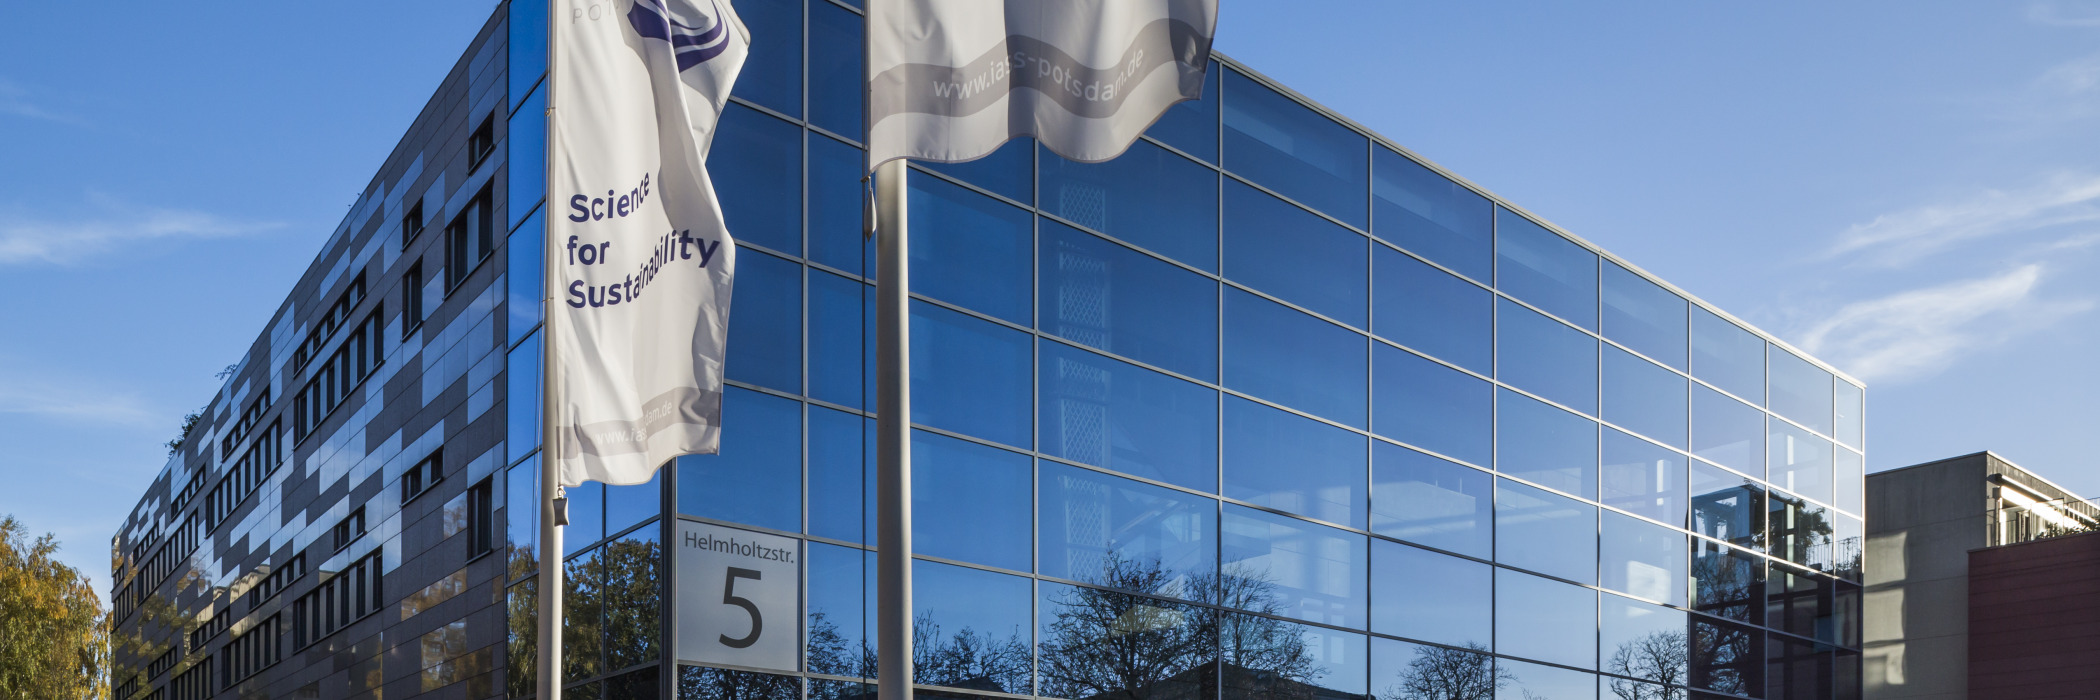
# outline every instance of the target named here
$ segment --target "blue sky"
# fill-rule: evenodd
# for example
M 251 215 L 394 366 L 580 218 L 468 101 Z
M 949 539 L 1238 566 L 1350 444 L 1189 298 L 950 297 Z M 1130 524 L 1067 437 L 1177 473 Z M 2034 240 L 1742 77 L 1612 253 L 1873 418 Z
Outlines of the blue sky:
M 1880 469 L 1990 448 L 2085 495 L 2100 496 L 2100 474 L 2087 459 L 2100 382 L 2090 347 L 2100 347 L 2100 164 L 2100 2 L 1638 2 L 1612 3 L 1224 0 L 1218 48 L 1432 160 L 1868 381 L 1869 468 Z M 106 585 L 107 539 L 161 465 L 179 419 L 217 390 L 214 372 L 238 359 L 493 7 L 493 3 L 377 0 L 349 5 L 119 2 L 99 5 L 93 24 L 46 2 L 0 4 L 0 428 L 0 510 L 61 537 L 67 559 Z

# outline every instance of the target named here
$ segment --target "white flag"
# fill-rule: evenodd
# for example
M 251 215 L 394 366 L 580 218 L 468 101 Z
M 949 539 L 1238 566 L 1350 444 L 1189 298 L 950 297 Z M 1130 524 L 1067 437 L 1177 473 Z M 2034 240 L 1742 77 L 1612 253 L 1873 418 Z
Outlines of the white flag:
M 1217 16 L 1217 0 L 869 0 L 868 63 L 870 166 L 895 158 L 958 163 L 987 155 L 1014 136 L 1032 135 L 1060 156 L 1085 163 L 1116 158 L 1173 103 L 1200 98 Z
M 553 331 L 553 385 L 556 414 L 547 434 L 557 441 L 561 482 L 647 483 L 661 464 L 678 455 L 717 452 L 720 437 L 722 377 L 736 251 L 703 163 L 720 113 L 748 52 L 749 34 L 726 0 L 555 0 L 552 15 L 552 108 L 546 264 L 553 269 L 549 321 Z

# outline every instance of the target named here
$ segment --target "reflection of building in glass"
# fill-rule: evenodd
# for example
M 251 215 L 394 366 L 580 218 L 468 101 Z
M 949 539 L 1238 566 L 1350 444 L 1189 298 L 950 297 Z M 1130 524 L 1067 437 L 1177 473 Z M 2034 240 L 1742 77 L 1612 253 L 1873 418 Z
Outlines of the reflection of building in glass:
M 2100 619 L 2089 602 L 2100 594 L 2100 535 L 2100 511 L 2094 504 L 1988 451 L 1875 473 L 1867 481 L 1869 501 L 1876 514 L 1866 537 L 1865 642 L 1865 690 L 1869 698 L 2029 698 L 2090 696 L 2100 679 L 2100 668 L 2091 663 L 2089 638 Z
M 1864 394 L 1851 380 L 1226 59 L 1213 69 L 1203 100 L 1176 106 L 1122 157 L 1099 165 L 1066 162 L 1022 140 L 976 163 L 917 167 L 912 196 L 917 679 L 928 695 L 1103 700 L 1857 697 Z M 564 675 L 577 698 L 858 699 L 871 693 L 871 263 L 862 233 L 860 9 L 832 0 L 740 2 L 757 43 L 710 159 L 740 251 L 722 455 L 680 459 L 650 486 L 570 488 L 566 552 L 544 557 L 536 545 L 544 106 L 544 14 L 522 1 L 498 9 L 144 498 L 118 541 L 119 686 L 165 697 L 528 697 L 534 685 L 535 572 L 557 560 L 568 577 Z M 789 614 L 751 612 L 731 635 L 791 635 L 800 660 L 781 668 L 722 667 L 672 648 L 683 630 L 665 596 L 693 595 L 666 548 L 682 518 L 800 542 L 800 580 L 743 584 L 796 586 Z

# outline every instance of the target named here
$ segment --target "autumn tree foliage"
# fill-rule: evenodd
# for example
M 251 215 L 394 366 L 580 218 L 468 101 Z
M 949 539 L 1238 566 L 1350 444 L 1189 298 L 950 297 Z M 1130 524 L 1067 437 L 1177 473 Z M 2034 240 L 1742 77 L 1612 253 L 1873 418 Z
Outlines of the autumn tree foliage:
M 0 518 L 0 698 L 101 698 L 107 695 L 108 642 L 102 605 L 85 575 L 55 560 L 58 544 L 50 534 L 31 540 L 24 526 L 11 516 Z

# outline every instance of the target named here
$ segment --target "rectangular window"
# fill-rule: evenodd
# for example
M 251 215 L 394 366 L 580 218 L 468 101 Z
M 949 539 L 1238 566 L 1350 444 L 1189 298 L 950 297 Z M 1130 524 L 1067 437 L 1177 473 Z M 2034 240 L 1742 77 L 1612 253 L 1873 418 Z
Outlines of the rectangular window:
M 173 680 L 168 687 L 171 700 L 206 700 L 212 696 L 214 689 L 211 682 L 213 666 L 210 656 L 205 656 L 187 670 Z
M 1105 163 L 1081 164 L 1045 152 L 1041 160 L 1041 207 L 1044 211 L 1119 240 L 1207 271 L 1216 270 L 1218 238 L 1218 176 L 1210 169 L 1148 142 L 1139 141 L 1124 155 Z
M 493 515 L 494 505 L 493 482 L 492 478 L 487 478 L 471 487 L 467 493 L 468 503 L 468 548 L 470 557 L 476 557 L 494 550 L 496 522 Z
M 1370 240 L 1355 232 L 1236 181 L 1228 180 L 1225 191 L 1222 253 L 1225 277 L 1357 328 L 1368 327 L 1368 271 L 1364 263 Z M 1288 238 L 1289 245 L 1278 245 L 1279 234 Z
M 1607 261 L 1603 266 L 1602 295 L 1602 328 L 1605 336 L 1655 360 L 1681 371 L 1687 369 L 1686 361 L 1688 344 L 1688 302 L 1654 282 L 1650 281 L 1615 263 Z
M 1493 477 L 1487 472 L 1377 440 L 1373 444 L 1373 473 L 1371 519 L 1373 532 L 1481 559 L 1492 557 L 1492 532 Z
M 1368 398 L 1364 379 L 1368 370 L 1368 339 L 1352 331 L 1238 289 L 1226 290 L 1224 308 L 1224 385 L 1291 407 L 1357 427 L 1365 426 Z
M 1208 387 L 1048 340 L 1040 343 L 1039 358 L 1040 405 L 1038 410 L 1041 450 L 1054 456 L 1207 492 L 1216 492 L 1218 461 L 1217 391 Z
M 493 131 L 494 113 L 486 117 L 470 136 L 467 147 L 470 164 L 469 171 L 476 169 L 491 155 L 495 152 L 495 137 Z
M 347 399 L 354 389 L 383 362 L 384 352 L 382 340 L 383 308 L 375 308 L 353 332 L 344 338 L 336 351 L 324 362 L 317 362 L 309 373 L 310 379 L 295 398 L 294 411 L 294 441 L 304 441 L 333 410 Z
M 404 504 L 412 500 L 435 485 L 443 477 L 443 450 L 439 448 L 407 470 L 401 478 L 402 500 Z
M 346 566 L 336 575 L 295 601 L 292 607 L 292 648 L 296 650 L 306 647 L 349 624 L 380 608 L 383 598 L 381 564 L 381 553 L 376 552 Z
M 1594 590 L 1504 569 L 1496 569 L 1496 652 L 1505 654 L 1583 668 L 1594 668 L 1596 663 L 1597 627 L 1597 594 Z
M 1066 225 L 1046 221 L 1040 227 L 1038 323 L 1043 332 L 1205 381 L 1217 380 L 1217 283 L 1206 277 Z
M 1228 395 L 1224 406 L 1223 495 L 1262 506 L 1357 528 L 1366 527 L 1367 439 L 1359 434 L 1241 398 Z
M 361 273 L 353 278 L 346 289 L 326 311 L 312 321 L 308 335 L 293 354 L 293 370 L 298 371 L 317 358 L 335 332 L 339 330 L 366 295 L 365 277 Z
M 1505 298 L 1501 302 L 1497 321 L 1497 377 L 1506 383 L 1579 412 L 1594 415 L 1598 409 L 1598 343 L 1592 336 Z
M 1497 471 L 1584 498 L 1595 498 L 1597 485 L 1598 425 L 1585 418 L 1503 388 L 1498 392 Z
M 1368 215 L 1369 150 L 1366 137 L 1236 71 L 1227 71 L 1224 77 L 1224 165 L 1232 171 L 1361 229 Z
M 424 278 L 421 262 L 419 261 L 409 268 L 402 278 L 403 299 L 402 304 L 403 329 L 402 334 L 404 339 L 415 332 L 424 321 Z
M 1493 373 L 1493 333 L 1494 297 L 1493 292 L 1382 245 L 1373 250 L 1373 333 L 1414 350 L 1485 375 Z
M 1489 282 L 1492 266 L 1492 205 L 1485 197 L 1382 145 L 1374 153 L 1372 183 L 1373 235 L 1476 280 Z
M 1584 329 L 1596 331 L 1598 315 L 1598 255 L 1519 214 L 1498 207 L 1496 211 L 1497 267 L 1495 284 L 1500 290 Z
M 1597 507 L 1547 491 L 1504 479 L 1498 479 L 1496 498 L 1496 559 L 1498 563 L 1585 584 L 1594 584 L 1597 579 Z
M 1374 344 L 1373 431 L 1413 446 L 1478 465 L 1492 464 L 1494 390 L 1488 382 L 1383 343 Z
M 244 633 L 233 638 L 221 652 L 220 657 L 221 666 L 220 673 L 223 685 L 229 688 L 236 683 L 252 676 L 280 660 L 282 655 L 281 633 L 282 635 L 281 616 L 273 615 L 264 619 Z
M 423 213 L 422 201 L 418 200 L 406 213 L 401 223 L 403 232 L 401 246 L 405 251 L 410 243 L 419 237 L 427 226 Z
M 1366 536 L 1237 505 L 1226 504 L 1221 525 L 1221 543 L 1219 604 L 1354 629 L 1365 628 L 1368 617 L 1368 544 Z
M 1215 500 L 1075 467 L 1046 462 L 1040 466 L 1038 512 L 1041 574 L 1142 593 L 1196 599 L 1206 596 L 1192 584 L 1216 577 L 1216 504 Z
M 470 201 L 446 228 L 446 287 L 448 291 L 459 286 L 466 278 L 492 251 L 494 238 L 490 190 L 485 189 Z
M 333 535 L 333 548 L 338 551 L 346 547 L 366 532 L 365 512 L 363 507 L 359 507 L 334 526 Z

